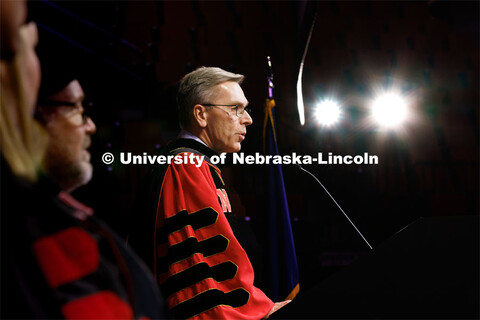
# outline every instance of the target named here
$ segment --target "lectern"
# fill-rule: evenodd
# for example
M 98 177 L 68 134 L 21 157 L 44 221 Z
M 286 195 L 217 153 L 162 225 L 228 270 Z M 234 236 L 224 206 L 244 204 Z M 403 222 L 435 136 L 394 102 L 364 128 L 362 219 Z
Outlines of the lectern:
M 362 258 L 323 281 L 308 292 L 304 292 L 288 305 L 272 315 L 272 319 L 479 319 L 479 239 L 479 216 L 450 216 L 448 217 L 421 218 L 397 233 L 384 243 Z

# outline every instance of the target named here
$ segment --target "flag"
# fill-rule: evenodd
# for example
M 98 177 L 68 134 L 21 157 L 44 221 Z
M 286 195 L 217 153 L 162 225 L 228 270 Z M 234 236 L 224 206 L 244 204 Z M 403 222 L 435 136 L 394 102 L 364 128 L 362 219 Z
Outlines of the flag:
M 292 299 L 299 293 L 299 275 L 294 243 L 290 218 L 281 165 L 270 163 L 268 169 L 268 231 L 269 235 L 268 239 L 269 243 L 268 248 L 269 258 L 268 267 L 270 296 L 275 302 Z M 264 153 L 267 155 L 278 155 L 278 151 L 275 128 L 274 110 L 275 104 L 274 99 L 270 98 L 266 100 L 265 110 L 264 131 L 263 129 Z

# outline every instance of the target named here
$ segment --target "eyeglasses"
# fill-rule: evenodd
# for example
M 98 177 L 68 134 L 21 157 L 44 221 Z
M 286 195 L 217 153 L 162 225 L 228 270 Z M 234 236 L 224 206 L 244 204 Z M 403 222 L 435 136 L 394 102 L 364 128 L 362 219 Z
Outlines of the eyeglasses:
M 251 114 L 251 108 L 242 106 L 240 105 L 223 105 L 211 104 L 206 103 L 200 105 L 211 107 L 228 107 L 234 109 L 238 118 L 242 117 L 245 113 L 246 112 L 249 114 Z M 220 109 L 229 114 L 231 114 L 230 113 L 222 109 Z
M 93 105 L 91 102 L 73 102 L 53 100 L 40 100 L 37 104 L 42 108 L 61 107 L 65 107 L 75 109 L 73 108 L 80 110 L 72 116 L 72 121 L 77 125 L 82 125 L 86 124 L 87 120 L 89 117 L 87 110 L 89 108 Z M 40 112 L 38 107 L 35 113 L 35 118 L 42 120 L 44 115 Z

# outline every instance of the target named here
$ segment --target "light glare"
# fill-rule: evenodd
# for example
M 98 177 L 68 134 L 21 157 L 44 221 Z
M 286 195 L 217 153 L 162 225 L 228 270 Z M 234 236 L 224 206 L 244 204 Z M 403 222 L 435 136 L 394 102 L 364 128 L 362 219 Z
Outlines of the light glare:
M 405 100 L 399 95 L 392 93 L 387 93 L 378 97 L 373 103 L 372 110 L 373 116 L 377 122 L 381 125 L 388 127 L 393 127 L 398 125 L 404 121 L 406 117 L 407 113 L 407 106 Z
M 315 117 L 318 123 L 325 126 L 329 126 L 333 125 L 339 121 L 340 115 L 340 108 L 339 104 L 334 101 L 330 100 L 324 100 L 318 104 L 315 113 Z

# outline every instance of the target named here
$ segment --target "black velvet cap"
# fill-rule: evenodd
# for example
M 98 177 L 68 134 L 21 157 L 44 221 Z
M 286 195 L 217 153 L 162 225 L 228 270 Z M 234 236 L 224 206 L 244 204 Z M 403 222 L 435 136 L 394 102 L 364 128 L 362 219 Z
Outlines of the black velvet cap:
M 41 84 L 39 94 L 39 100 L 43 100 L 46 99 L 53 94 L 60 91 L 73 80 L 80 78 L 80 71 L 77 66 L 73 46 L 68 43 L 68 41 L 55 34 L 50 31 L 39 26 L 39 42 L 37 48 L 37 54 L 39 58 L 42 72 Z

